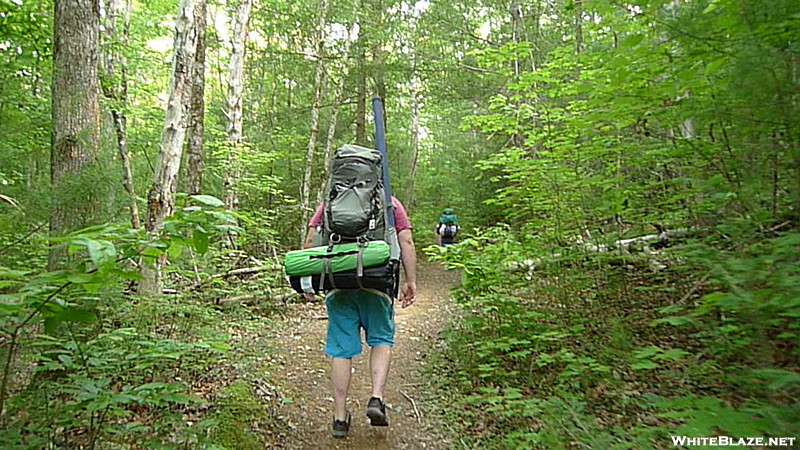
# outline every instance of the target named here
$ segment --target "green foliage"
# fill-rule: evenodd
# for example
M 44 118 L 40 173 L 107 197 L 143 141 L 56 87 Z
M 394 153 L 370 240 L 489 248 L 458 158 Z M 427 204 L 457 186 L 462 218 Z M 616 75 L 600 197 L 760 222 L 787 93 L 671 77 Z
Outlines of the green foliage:
M 237 382 L 227 387 L 222 394 L 223 398 L 218 410 L 212 415 L 212 419 L 215 423 L 214 430 L 211 434 L 211 441 L 222 448 L 251 449 L 255 450 L 264 448 L 264 440 L 251 430 L 253 423 L 266 419 L 266 413 L 263 407 L 257 399 L 253 397 L 250 386 L 243 382 Z
M 195 317 L 193 325 L 176 334 L 176 324 L 167 318 L 163 304 L 153 309 L 138 299 L 121 294 L 122 283 L 138 279 L 138 273 L 129 266 L 128 261 L 139 256 L 152 258 L 168 251 L 176 264 L 184 249 L 191 248 L 202 254 L 209 248 L 209 238 L 238 229 L 230 215 L 196 206 L 181 206 L 164 225 L 164 234 L 151 237 L 125 226 L 106 225 L 87 228 L 51 241 L 67 248 L 71 258 L 68 268 L 53 272 L 2 268 L 2 302 L 0 309 L 0 326 L 10 340 L 4 348 L 2 394 L 4 402 L 12 393 L 4 418 L 13 420 L 0 438 L 7 445 L 19 445 L 24 442 L 49 442 L 57 446 L 92 445 L 97 441 L 166 443 L 167 434 L 176 434 L 181 442 L 196 442 L 204 431 L 187 427 L 177 409 L 190 409 L 203 401 L 190 393 L 189 386 L 175 380 L 194 377 L 229 348 L 220 337 L 198 335 L 201 315 L 187 303 L 179 304 L 171 313 Z M 27 368 L 29 381 L 25 386 L 13 385 L 12 368 L 19 365 Z M 220 205 L 218 199 L 208 196 L 195 196 L 191 200 L 211 207 Z
M 797 3 L 735 2 L 648 2 L 626 5 L 583 1 L 584 15 L 577 22 L 578 4 L 553 5 L 547 23 L 540 22 L 542 9 L 532 14 L 538 35 L 524 40 L 504 38 L 494 46 L 476 46 L 469 53 L 486 78 L 508 79 L 506 84 L 481 103 L 480 111 L 465 118 L 465 127 L 505 140 L 499 149 L 478 163 L 483 180 L 496 188 L 484 203 L 503 212 L 503 241 L 485 234 L 432 256 L 464 271 L 466 281 L 456 294 L 466 314 L 451 335 L 447 362 L 465 376 L 455 384 L 471 406 L 501 403 L 506 388 L 519 389 L 524 403 L 542 408 L 556 398 L 573 420 L 551 419 L 550 410 L 532 418 L 508 405 L 515 421 L 496 411 L 486 421 L 490 431 L 476 438 L 498 447 L 558 446 L 565 442 L 621 447 L 658 446 L 666 431 L 674 435 L 675 426 L 664 419 L 682 421 L 683 431 L 708 436 L 718 429 L 736 435 L 795 435 L 798 421 L 784 419 L 798 408 L 793 396 L 776 396 L 777 385 L 794 393 L 796 376 L 797 238 L 797 230 L 797 127 L 784 118 L 797 113 L 797 101 L 786 94 L 798 87 L 794 57 L 799 47 L 786 33 L 797 28 Z M 619 247 L 619 241 L 654 231 L 689 229 L 693 239 L 634 249 Z M 687 402 L 658 404 L 669 412 L 653 414 L 653 405 L 641 400 L 650 392 Z M 651 260 L 646 272 L 637 261 Z M 584 46 L 578 46 L 577 26 Z M 558 336 L 543 345 L 543 337 Z

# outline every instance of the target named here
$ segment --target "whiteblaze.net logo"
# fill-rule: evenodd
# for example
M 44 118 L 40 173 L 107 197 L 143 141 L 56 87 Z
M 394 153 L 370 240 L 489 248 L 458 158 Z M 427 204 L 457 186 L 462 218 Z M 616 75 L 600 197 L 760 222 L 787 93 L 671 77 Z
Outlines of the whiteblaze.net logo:
M 793 447 L 796 437 L 782 437 L 772 438 L 758 437 L 736 438 L 727 436 L 705 437 L 671 436 L 673 445 L 678 446 L 742 446 L 749 447 L 760 446 L 783 447 Z

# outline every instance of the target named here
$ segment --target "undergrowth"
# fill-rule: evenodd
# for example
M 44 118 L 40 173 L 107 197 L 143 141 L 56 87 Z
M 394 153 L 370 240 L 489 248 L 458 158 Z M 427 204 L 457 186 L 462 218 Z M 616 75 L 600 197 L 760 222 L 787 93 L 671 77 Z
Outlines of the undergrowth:
M 486 448 L 663 448 L 671 446 L 670 436 L 797 436 L 800 431 L 800 385 L 797 317 L 800 312 L 800 256 L 797 252 L 800 233 L 756 237 L 740 248 L 723 248 L 710 236 L 698 237 L 662 251 L 668 254 L 667 268 L 654 272 L 639 255 L 562 253 L 554 256 L 531 255 L 531 242 L 519 242 L 502 230 L 491 230 L 447 249 L 428 252 L 448 267 L 463 270 L 464 282 L 453 291 L 463 314 L 446 333 L 447 348 L 430 366 L 437 388 L 457 407 L 444 409 L 464 445 Z M 535 267 L 511 263 L 534 257 Z
M 279 265 L 274 261 L 256 261 L 260 267 L 258 276 L 228 279 L 224 274 L 228 268 L 253 263 L 251 256 L 231 245 L 213 245 L 238 229 L 234 218 L 215 209 L 221 203 L 212 197 L 195 196 L 197 206 L 182 204 L 161 235 L 152 237 L 126 226 L 109 225 L 87 228 L 54 241 L 68 249 L 71 261 L 61 270 L 47 272 L 24 260 L 10 261 L 14 268 L 0 267 L 0 345 L 3 372 L 0 393 L 0 448 L 129 448 L 133 442 L 139 448 L 263 448 L 262 429 L 254 426 L 268 424 L 270 405 L 277 395 L 271 391 L 255 396 L 253 368 L 258 367 L 266 352 L 263 335 L 273 324 L 271 317 L 287 306 L 273 299 Z M 172 291 L 166 296 L 137 296 L 129 286 L 139 278 L 133 261 L 141 257 L 155 257 L 168 252 L 171 263 L 164 272 Z

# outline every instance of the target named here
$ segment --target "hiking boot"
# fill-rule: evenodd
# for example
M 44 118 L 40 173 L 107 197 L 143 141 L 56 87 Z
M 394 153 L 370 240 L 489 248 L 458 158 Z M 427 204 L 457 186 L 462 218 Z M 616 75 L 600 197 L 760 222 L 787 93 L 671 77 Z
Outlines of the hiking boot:
M 384 402 L 380 399 L 376 397 L 372 397 L 369 401 L 366 413 L 370 420 L 370 424 L 373 426 L 387 426 L 389 425 L 386 413 L 385 406 Z
M 332 428 L 332 436 L 336 438 L 343 438 L 347 436 L 350 427 L 351 419 L 351 415 L 348 411 L 346 421 L 338 420 L 334 418 Z

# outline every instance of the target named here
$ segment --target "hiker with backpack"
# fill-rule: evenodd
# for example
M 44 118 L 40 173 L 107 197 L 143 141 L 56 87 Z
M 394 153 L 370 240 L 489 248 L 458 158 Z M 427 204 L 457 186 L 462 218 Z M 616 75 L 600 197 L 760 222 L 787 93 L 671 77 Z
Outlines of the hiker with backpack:
M 332 358 L 331 378 L 334 402 L 333 437 L 345 438 L 350 428 L 351 416 L 346 407 L 348 389 L 351 377 L 352 358 L 361 353 L 361 341 L 360 328 L 364 329 L 367 343 L 370 348 L 370 370 L 372 382 L 372 393 L 368 403 L 366 412 L 372 426 L 388 426 L 383 394 L 389 369 L 395 330 L 393 300 L 385 293 L 373 288 L 332 290 L 325 298 L 328 315 L 328 327 L 325 353 Z M 400 256 L 405 274 L 405 281 L 399 293 L 400 304 L 404 308 L 413 304 L 417 296 L 416 275 L 416 259 L 411 226 L 403 206 L 395 197 L 391 197 L 393 208 L 395 237 L 400 249 Z M 336 221 L 327 203 L 319 205 L 310 222 L 305 247 L 312 248 L 315 240 L 327 228 L 326 217 Z M 351 211 L 344 214 L 358 215 Z
M 399 297 L 402 308 L 408 307 L 416 301 L 416 255 L 410 222 L 403 206 L 391 193 L 382 114 L 382 101 L 377 97 L 373 101 L 376 131 L 376 149 L 346 144 L 335 152 L 329 163 L 329 177 L 323 193 L 323 203 L 319 205 L 310 222 L 304 249 L 286 253 L 285 270 L 293 289 L 307 296 L 324 293 L 328 315 L 328 326 L 325 353 L 331 357 L 331 378 L 334 402 L 332 435 L 337 438 L 347 437 L 352 417 L 347 408 L 347 395 L 351 377 L 352 358 L 361 353 L 361 328 L 365 331 L 366 341 L 370 349 L 370 366 L 372 393 L 367 405 L 366 413 L 372 426 L 389 426 L 383 396 L 391 359 L 391 349 L 394 344 L 394 299 Z M 400 263 L 405 273 L 405 282 L 400 286 Z
M 460 229 L 457 222 L 457 216 L 453 208 L 446 208 L 440 217 L 436 228 L 436 232 L 439 245 L 444 246 L 455 244 L 455 238 Z

